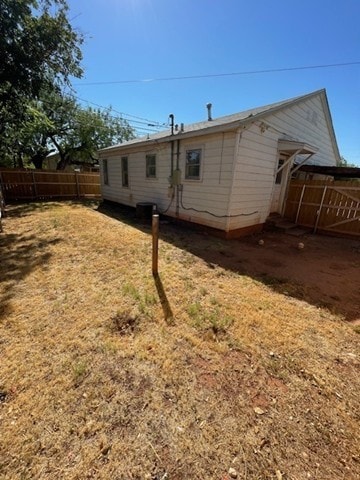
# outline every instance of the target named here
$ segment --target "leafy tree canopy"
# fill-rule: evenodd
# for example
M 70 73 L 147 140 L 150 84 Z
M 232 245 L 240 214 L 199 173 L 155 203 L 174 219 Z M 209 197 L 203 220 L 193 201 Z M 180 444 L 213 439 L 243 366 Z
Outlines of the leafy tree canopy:
M 36 98 L 43 88 L 63 84 L 69 84 L 70 76 L 81 77 L 82 71 L 80 64 L 82 57 L 80 46 L 83 40 L 83 36 L 73 29 L 67 17 L 68 7 L 65 0 L 0 0 L 0 96 L 1 102 L 17 100 L 19 96 L 24 96 Z
M 0 164 L 11 166 L 23 166 L 27 162 L 31 163 L 37 168 L 42 168 L 44 160 L 48 154 L 55 151 L 59 153 L 58 169 L 63 169 L 71 161 L 95 161 L 98 149 L 133 138 L 133 131 L 128 123 L 111 115 L 111 110 L 103 111 L 82 107 L 72 96 L 61 93 L 66 86 L 70 87 L 70 77 L 81 77 L 82 71 L 80 64 L 82 58 L 81 49 L 83 38 L 81 34 L 73 29 L 68 18 L 68 6 L 65 0 L 0 0 Z
M 83 163 L 97 163 L 97 150 L 130 139 L 134 137 L 133 130 L 127 122 L 117 117 L 112 116 L 110 108 L 104 111 L 83 107 L 71 95 L 61 95 L 52 91 L 42 93 L 41 97 L 28 103 L 22 122 L 17 130 L 13 131 L 12 146 L 12 156 L 10 163 L 23 166 L 29 163 L 38 168 L 42 168 L 45 159 L 51 152 L 58 152 L 59 159 L 57 169 L 64 169 L 70 162 Z
M 62 86 L 70 84 L 70 76 L 81 77 L 82 71 L 80 64 L 82 56 L 80 47 L 83 41 L 82 35 L 73 29 L 67 16 L 68 8 L 66 0 L 0 0 L 0 156 L 5 157 L 11 153 L 14 139 L 13 132 L 24 122 L 29 111 L 28 102 L 38 99 L 43 90 L 59 92 Z
M 97 161 L 97 150 L 118 143 L 134 138 L 134 132 L 127 122 L 117 117 L 112 116 L 110 108 L 104 111 L 90 107 L 84 108 L 71 98 L 68 97 L 63 99 L 64 103 L 57 108 L 52 119 L 54 129 L 49 136 L 49 144 L 54 145 L 59 154 L 58 169 L 64 169 L 70 161 L 82 163 L 93 163 Z

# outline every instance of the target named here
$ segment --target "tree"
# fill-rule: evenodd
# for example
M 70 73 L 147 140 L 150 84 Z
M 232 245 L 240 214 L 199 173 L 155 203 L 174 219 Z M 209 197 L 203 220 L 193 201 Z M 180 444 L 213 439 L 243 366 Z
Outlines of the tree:
M 350 163 L 342 156 L 341 155 L 340 160 L 341 158 L 339 166 L 342 167 L 344 167 L 357 168 L 358 166 L 352 163 Z
M 0 0 L 0 156 L 8 160 L 12 158 L 12 147 L 14 143 L 14 134 L 22 125 L 28 112 L 28 102 L 36 100 L 44 89 L 59 93 L 64 85 L 70 85 L 70 76 L 80 78 L 82 74 L 80 64 L 82 56 L 80 46 L 83 40 L 83 36 L 73 29 L 67 17 L 68 9 L 66 0 Z
M 18 143 L 17 156 L 18 154 L 18 160 L 17 164 L 24 163 L 24 159 L 28 163 L 32 163 L 36 169 L 42 169 L 43 165 L 43 162 L 48 155 L 55 150 L 49 143 L 49 135 L 54 129 L 54 124 L 43 109 L 39 107 L 39 102 L 32 102 L 27 106 L 27 110 L 22 127 L 17 133 Z
M 104 111 L 93 109 L 89 107 L 85 108 L 74 102 L 71 108 L 67 107 L 65 117 L 65 122 L 61 125 L 58 123 L 59 130 L 54 132 L 50 137 L 52 143 L 58 151 L 60 158 L 57 168 L 60 170 L 65 168 L 70 162 L 85 163 L 94 163 L 98 161 L 97 150 L 134 138 L 134 131 L 127 122 L 117 117 L 111 116 L 111 109 Z
M 22 167 L 25 162 L 30 162 L 37 168 L 42 168 L 43 161 L 50 152 L 57 150 L 60 156 L 58 168 L 63 170 L 70 160 L 81 162 L 95 160 L 97 149 L 105 147 L 117 142 L 133 138 L 133 131 L 127 122 L 111 116 L 111 109 L 104 112 L 80 106 L 73 97 L 61 93 L 65 86 L 70 86 L 70 77 L 81 77 L 82 73 L 80 62 L 82 57 L 80 47 L 84 37 L 73 29 L 67 16 L 68 10 L 66 0 L 0 0 L 0 163 Z
M 44 161 L 48 154 L 57 150 L 59 154 L 58 170 L 64 169 L 70 162 L 83 163 L 97 163 L 97 150 L 135 137 L 133 130 L 126 121 L 111 115 L 111 109 L 103 111 L 82 107 L 72 96 L 43 91 L 39 100 L 29 102 L 22 122 L 16 133 L 16 143 L 14 137 L 13 154 L 17 166 L 22 166 L 24 162 L 33 164 L 37 169 L 41 169 Z

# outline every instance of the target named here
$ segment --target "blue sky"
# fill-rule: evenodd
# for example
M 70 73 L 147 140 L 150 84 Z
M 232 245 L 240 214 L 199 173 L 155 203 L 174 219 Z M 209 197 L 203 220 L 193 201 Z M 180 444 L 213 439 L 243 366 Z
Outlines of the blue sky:
M 112 106 L 114 110 L 141 118 L 126 116 L 134 127 L 148 129 L 147 123 L 132 123 L 144 118 L 161 123 L 167 123 L 169 114 L 174 113 L 176 123 L 190 123 L 206 119 L 205 103 L 212 102 L 214 117 L 233 113 L 300 95 L 326 87 L 340 153 L 350 162 L 360 165 L 360 64 L 338 67 L 178 80 L 155 80 L 166 78 L 224 74 L 240 72 L 356 62 L 360 62 L 360 0 L 255 0 L 184 0 L 180 1 L 158 0 L 69 0 L 71 23 L 85 35 L 83 67 L 85 71 L 83 79 L 73 81 L 77 97 L 104 106 Z

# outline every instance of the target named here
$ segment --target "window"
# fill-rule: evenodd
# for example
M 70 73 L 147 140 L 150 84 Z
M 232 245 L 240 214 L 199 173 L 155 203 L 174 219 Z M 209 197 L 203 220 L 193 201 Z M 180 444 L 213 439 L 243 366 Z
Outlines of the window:
M 122 182 L 122 186 L 125 187 L 129 187 L 129 183 L 128 166 L 128 157 L 122 157 L 121 160 L 121 164 Z
M 154 154 L 147 154 L 146 157 L 146 177 L 149 178 L 156 178 L 156 155 Z
M 109 185 L 108 170 L 108 161 L 109 160 L 105 159 L 103 161 L 103 180 L 105 185 Z
M 201 155 L 201 149 L 194 149 L 190 150 L 186 150 L 186 156 L 185 177 L 186 179 L 190 179 L 199 180 L 200 178 Z

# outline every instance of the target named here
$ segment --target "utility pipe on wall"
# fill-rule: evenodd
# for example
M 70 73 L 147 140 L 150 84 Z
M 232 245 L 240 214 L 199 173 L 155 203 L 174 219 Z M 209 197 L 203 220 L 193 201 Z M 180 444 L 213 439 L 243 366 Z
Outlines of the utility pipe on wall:
M 177 182 L 176 189 L 176 215 L 178 218 L 179 214 L 180 194 L 180 187 L 179 182 Z M 180 147 L 180 141 L 181 140 L 177 139 L 177 143 L 176 160 L 176 170 L 179 171 L 179 167 Z
M 170 176 L 170 181 L 171 185 L 173 181 L 173 176 L 174 164 L 173 160 L 174 154 L 174 140 L 171 140 L 171 157 Z M 172 136 L 174 133 L 174 115 L 172 114 L 169 115 L 170 120 L 171 134 Z

